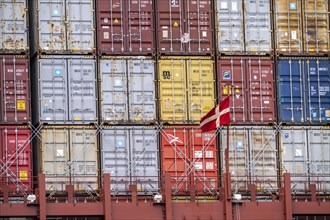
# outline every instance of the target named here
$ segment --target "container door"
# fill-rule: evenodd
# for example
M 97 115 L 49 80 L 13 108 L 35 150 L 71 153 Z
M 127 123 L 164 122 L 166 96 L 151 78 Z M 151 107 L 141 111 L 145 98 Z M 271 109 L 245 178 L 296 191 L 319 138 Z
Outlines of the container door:
M 244 52 L 244 44 L 243 21 L 242 0 L 230 0 L 226 1 L 218 0 L 216 1 L 217 13 L 217 30 L 218 46 L 218 50 L 222 53 L 227 53 Z
M 42 156 L 41 168 L 46 177 L 46 190 L 53 191 L 64 191 L 66 187 L 69 183 L 70 164 L 69 149 L 69 140 L 68 131 L 64 129 L 44 129 L 41 134 L 42 138 L 40 152 Z
M 67 44 L 66 38 L 65 5 L 64 0 L 57 0 L 53 1 L 45 0 L 39 0 L 38 16 L 39 34 L 39 41 L 38 45 L 42 51 L 62 51 L 66 50 L 66 42 Z
M 115 123 L 127 121 L 128 119 L 128 111 L 127 88 L 127 63 L 125 59 L 111 59 L 107 60 L 103 59 L 100 64 L 101 89 L 102 111 L 102 119 L 106 122 L 111 122 Z
M 159 157 L 157 143 L 158 143 L 157 138 L 158 134 L 156 130 L 150 129 L 136 128 L 138 129 L 133 128 L 130 132 L 130 167 L 131 171 L 132 179 L 136 181 L 138 191 L 144 194 L 148 193 L 149 194 L 155 193 L 159 191 L 159 181 L 158 177 L 159 175 Z
M 1 1 L 0 6 L 0 51 L 11 52 L 26 51 L 29 49 L 28 44 L 28 38 L 27 9 L 26 11 L 27 5 L 26 0 L 22 0 L 20 1 Z
M 270 0 L 263 1 L 247 0 L 243 2 L 245 2 L 245 38 L 246 52 L 253 53 L 262 54 L 266 54 L 264 53 L 270 54 L 271 50 L 271 33 L 270 6 Z
M 75 190 L 84 190 L 89 191 L 98 189 L 98 157 L 97 134 L 97 130 L 80 130 L 76 129 L 70 131 L 70 155 L 71 173 L 72 181 L 74 182 Z
M 174 59 L 168 60 L 159 60 L 159 94 L 160 106 L 161 110 L 160 115 L 161 120 L 170 122 L 175 123 L 183 123 L 187 121 L 186 86 L 186 69 L 185 60 L 183 59 L 178 60 Z
M 199 60 L 188 59 L 187 62 L 187 69 L 188 91 L 188 104 L 189 120 L 191 123 L 198 124 L 201 118 L 214 107 L 215 100 L 214 93 L 214 69 L 213 65 L 214 65 L 213 61 L 209 60 L 205 60 L 197 59 Z
M 129 190 L 130 173 L 129 141 L 128 137 L 129 133 L 128 129 L 116 128 L 106 129 L 102 130 L 101 139 L 102 173 L 110 173 L 111 177 L 111 188 L 113 193 L 118 194 L 122 194 L 128 192 Z
M 318 59 L 316 60 L 308 60 L 305 62 L 306 80 L 306 85 L 307 91 L 306 98 L 307 96 L 306 105 L 307 119 L 309 123 L 317 124 L 326 123 L 330 122 L 330 78 L 329 74 L 330 66 L 330 61 L 326 60 Z
M 126 24 L 128 25 L 127 34 L 128 39 L 125 41 L 129 41 L 128 48 L 128 52 L 131 53 L 138 54 L 145 53 L 143 54 L 150 53 L 148 54 L 154 53 L 154 20 L 153 1 L 126 1 L 126 13 L 128 10 L 127 17 L 128 22 Z
M 79 121 L 79 123 L 88 123 L 97 121 L 97 104 L 96 73 L 95 60 L 85 59 L 68 59 L 69 99 L 69 113 L 70 111 L 69 120 L 72 121 Z
M 293 60 L 282 60 L 278 61 L 277 71 L 278 99 L 279 116 L 281 122 L 294 123 L 302 123 L 306 122 L 305 104 L 307 100 L 305 100 L 305 93 L 304 95 L 305 88 L 304 84 L 305 80 L 303 66 L 304 61 L 300 60 Z
M 39 92 L 40 102 L 39 106 L 40 110 L 40 120 L 46 122 L 63 122 L 68 120 L 67 85 L 67 60 L 59 58 L 58 59 L 55 58 L 51 59 L 39 59 Z
M 154 61 L 143 57 L 139 58 L 141 59 L 128 60 L 128 77 L 129 83 L 128 87 L 129 93 L 129 105 L 130 121 L 137 122 L 144 122 L 142 123 L 154 122 L 156 119 L 156 114 L 155 91 L 155 72 Z
M 3 57 L 0 65 L 1 81 L 0 83 L 2 88 L 1 93 L 2 97 L 0 98 L 1 102 L 2 110 L 2 118 L 3 122 L 8 123 L 25 123 L 30 121 L 30 82 L 29 65 L 28 60 L 24 59 L 15 59 L 17 58 L 10 59 Z
M 66 0 L 66 5 L 67 27 L 67 50 L 73 51 L 88 52 L 93 52 L 94 48 L 95 48 L 94 43 L 94 11 L 93 4 L 91 0 Z

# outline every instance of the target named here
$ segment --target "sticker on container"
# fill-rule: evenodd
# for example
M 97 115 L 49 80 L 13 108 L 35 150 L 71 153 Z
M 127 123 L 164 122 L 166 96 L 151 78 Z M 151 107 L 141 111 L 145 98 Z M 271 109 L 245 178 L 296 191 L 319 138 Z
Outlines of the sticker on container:
M 60 69 L 55 69 L 54 74 L 55 77 L 62 76 L 62 70 Z
M 295 157 L 302 157 L 303 156 L 302 151 L 302 149 L 295 149 Z
M 108 23 L 109 21 L 109 19 L 108 18 L 104 18 L 104 23 Z
M 58 149 L 57 148 L 55 157 L 58 158 L 63 158 L 64 156 L 64 150 L 62 149 Z
M 202 31 L 202 37 L 207 37 L 207 32 L 206 31 Z
M 107 39 L 105 40 L 109 39 L 109 32 L 104 32 L 104 39 Z
M 74 120 L 81 120 L 81 118 L 79 117 L 74 117 Z
M 174 22 L 173 25 L 173 27 L 178 27 L 179 26 L 178 22 Z
M 203 152 L 201 151 L 196 151 L 194 152 L 195 158 L 202 158 L 203 156 Z
M 213 151 L 206 151 L 205 153 L 205 157 L 208 158 L 213 158 Z
M 114 20 L 114 23 L 119 23 L 119 21 L 116 17 Z
M 330 110 L 325 110 L 325 114 L 327 118 L 330 118 Z M 328 120 L 329 120 L 329 119 Z
M 237 3 L 236 2 L 232 2 L 232 9 L 233 11 L 237 11 Z
M 165 108 L 167 109 L 171 109 L 171 102 L 170 101 L 166 101 L 165 104 Z
M 297 39 L 297 32 L 296 31 L 292 31 L 291 34 L 293 40 Z
M 290 2 L 290 5 L 289 6 L 290 10 L 296 10 L 297 8 L 296 3 L 294 2 Z
M 213 170 L 214 168 L 214 163 L 212 162 L 206 162 L 206 170 Z
M 184 33 L 181 38 L 181 42 L 184 43 L 188 43 L 190 40 L 189 33 Z
M 228 3 L 226 2 L 221 2 L 220 7 L 222 9 L 228 9 Z
M 26 108 L 26 104 L 25 100 L 17 100 L 17 110 L 25 110 Z
M 296 171 L 295 169 L 296 173 L 302 173 L 302 169 L 301 165 L 297 164 L 299 165 L 296 165 Z
M 168 38 L 168 31 L 167 30 L 163 30 L 163 38 Z
M 195 162 L 194 164 L 195 170 L 203 170 L 203 163 L 201 162 Z
M 229 70 L 223 70 L 222 75 L 223 75 L 223 79 L 231 79 L 231 74 Z
M 28 180 L 28 172 L 26 171 L 19 171 L 19 178 L 21 181 L 25 181 Z

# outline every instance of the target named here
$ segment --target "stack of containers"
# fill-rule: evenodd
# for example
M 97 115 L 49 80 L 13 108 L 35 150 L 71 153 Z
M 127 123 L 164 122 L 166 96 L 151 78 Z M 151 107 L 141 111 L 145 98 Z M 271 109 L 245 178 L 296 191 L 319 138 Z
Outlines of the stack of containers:
M 163 126 L 160 132 L 160 146 L 161 174 L 169 173 L 172 178 L 172 189 L 175 195 L 180 195 L 189 191 L 190 187 L 194 186 L 199 195 L 216 195 L 215 191 L 219 184 L 219 173 L 216 140 L 212 133 L 202 133 L 198 126 L 201 117 L 214 107 L 216 102 L 215 91 L 215 85 L 214 38 L 213 0 L 199 0 L 195 1 L 183 0 L 163 0 L 156 1 L 157 35 L 157 62 L 159 122 Z
M 98 189 L 99 168 L 98 147 L 98 98 L 97 75 L 97 61 L 95 55 L 95 29 L 94 0 L 83 0 L 79 1 L 73 0 L 51 1 L 38 0 L 40 1 L 30 1 L 31 15 L 31 31 L 33 35 L 31 39 L 32 70 L 33 74 L 32 81 L 33 109 L 33 121 L 34 125 L 42 128 L 38 133 L 39 138 L 35 141 L 34 153 L 36 161 L 35 173 L 43 172 L 46 176 L 46 191 L 58 191 L 65 190 L 66 185 L 73 184 L 76 190 L 87 191 Z
M 13 196 L 25 195 L 29 193 L 32 189 L 33 184 L 32 179 L 32 172 L 31 131 L 28 125 L 31 121 L 30 100 L 30 82 L 29 59 L 28 54 L 29 50 L 28 45 L 28 10 L 27 2 L 23 0 L 14 2 L 10 1 L 1 1 L 0 6 L 1 10 L 0 15 L 0 106 L 0 189 L 8 188 Z
M 297 191 L 302 190 L 308 190 L 308 183 L 319 181 L 316 189 L 322 191 L 330 189 L 329 184 L 325 185 L 320 181 L 325 180 L 329 181 L 329 177 L 321 179 L 316 176 L 329 174 L 330 162 L 330 130 L 328 126 L 330 121 L 330 77 L 329 73 L 330 67 L 329 53 L 330 49 L 329 32 L 329 2 L 324 0 L 294 1 L 294 2 L 282 0 L 280 1 L 275 1 L 274 7 L 275 15 L 275 38 L 277 59 L 276 63 L 278 98 L 278 121 L 284 125 L 279 136 L 279 145 L 281 164 L 281 173 L 290 172 L 295 180 L 301 181 L 301 184 L 297 184 L 293 186 Z
M 159 162 L 158 137 L 159 129 L 155 124 L 157 117 L 155 74 L 156 70 L 155 61 L 155 20 L 154 5 L 153 1 L 100 0 L 99 0 L 96 5 L 98 58 L 99 75 L 100 121 L 102 129 L 100 140 L 101 174 L 110 172 L 112 193 L 119 195 L 129 192 L 129 184 L 137 184 L 138 194 L 153 194 L 159 191 Z
M 218 93 L 219 101 L 230 95 L 231 117 L 231 126 L 228 134 L 225 130 L 220 133 L 220 155 L 222 163 L 222 172 L 226 170 L 224 152 L 227 145 L 227 135 L 229 135 L 229 169 L 232 179 L 232 187 L 237 191 L 247 189 L 247 184 L 250 180 L 255 182 L 259 190 L 268 191 L 275 191 L 277 187 L 277 176 L 278 172 L 276 138 L 277 131 L 274 126 L 277 120 L 276 107 L 276 97 L 274 67 L 272 27 L 272 5 L 270 0 L 261 1 L 243 0 L 215 0 L 216 11 L 217 61 Z

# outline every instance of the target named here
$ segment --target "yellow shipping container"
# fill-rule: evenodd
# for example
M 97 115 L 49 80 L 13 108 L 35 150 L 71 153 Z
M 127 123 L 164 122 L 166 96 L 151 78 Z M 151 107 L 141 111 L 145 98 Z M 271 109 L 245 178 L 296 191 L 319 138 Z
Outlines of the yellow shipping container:
M 194 124 L 198 124 L 201 117 L 210 110 L 214 106 L 215 100 L 214 93 L 215 95 L 214 64 L 212 59 L 187 57 L 168 57 L 159 61 L 158 75 L 159 83 L 159 92 L 160 114 L 160 120 L 176 124 L 189 123 Z

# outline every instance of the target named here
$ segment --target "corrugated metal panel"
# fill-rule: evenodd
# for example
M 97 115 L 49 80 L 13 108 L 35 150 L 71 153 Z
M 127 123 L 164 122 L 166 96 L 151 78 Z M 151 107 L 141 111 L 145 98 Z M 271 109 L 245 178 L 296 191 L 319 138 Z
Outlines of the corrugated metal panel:
M 26 123 L 31 121 L 30 108 L 30 83 L 29 60 L 22 58 L 17 58 L 14 56 L 0 56 L 0 123 L 11 124 Z
M 92 0 L 68 0 L 50 1 L 40 0 L 38 3 L 38 49 L 40 52 L 53 53 L 63 53 L 67 52 L 80 53 L 89 53 L 94 51 L 94 34 L 95 30 L 94 25 L 94 5 Z
M 271 123 L 276 121 L 275 100 L 275 85 L 273 71 L 273 66 L 274 62 L 270 60 L 266 60 L 258 58 L 252 58 L 243 57 L 239 58 L 223 59 L 218 61 L 219 79 L 220 81 L 219 86 L 220 96 L 225 97 L 229 94 L 231 97 L 231 124 L 254 124 L 256 123 L 263 124 Z
M 232 188 L 238 189 L 247 189 L 247 184 L 251 181 L 255 182 L 256 186 L 262 190 L 266 190 L 273 191 L 277 189 L 277 161 L 276 136 L 276 130 L 268 127 L 237 127 L 239 126 L 230 128 L 229 133 L 229 162 L 232 181 Z M 224 151 L 227 145 L 227 131 L 222 131 L 220 137 L 222 156 L 224 159 Z M 225 162 L 223 159 L 222 164 L 222 169 L 225 170 Z
M 28 20 L 27 5 L 27 1 L 25 0 L 14 1 L 10 0 L 4 0 L 0 2 L 0 49 L 1 53 L 14 53 L 27 52 L 29 48 L 28 43 Z
M 174 190 L 174 194 L 179 194 L 183 191 L 187 191 L 190 184 L 195 185 L 195 189 L 202 194 L 212 194 L 218 185 L 217 149 L 215 137 L 210 133 L 203 133 L 196 127 L 173 127 L 169 128 L 166 128 L 161 131 L 161 159 L 162 157 L 161 165 L 163 174 L 169 172 L 172 178 L 172 190 Z
M 214 73 L 213 61 L 211 60 L 199 58 L 177 58 L 171 57 L 168 59 L 160 60 L 159 63 L 159 96 L 161 112 L 160 114 L 161 120 L 179 124 L 182 123 L 188 122 L 197 124 L 203 115 L 213 108 L 214 104 L 214 80 L 213 71 Z
M 107 128 L 103 130 L 101 135 L 102 173 L 109 172 L 111 176 L 111 188 L 113 193 L 118 194 L 126 194 L 129 190 L 129 184 L 137 184 L 138 192 L 143 194 L 148 193 L 148 194 L 158 192 L 159 188 L 159 168 L 158 139 L 158 132 L 154 129 L 146 127 L 114 127 L 112 128 Z
M 0 171 L 0 185 L 9 185 L 10 190 L 20 195 L 29 193 L 32 189 L 33 184 L 32 173 L 32 157 L 31 150 L 32 150 L 30 137 L 31 131 L 26 128 L 20 128 L 12 126 L 0 126 L 0 165 L 2 169 Z
M 330 184 L 324 181 L 330 181 L 330 177 L 316 177 L 316 175 L 328 175 L 330 171 L 330 159 L 328 155 L 330 155 L 330 129 L 326 127 L 284 127 L 281 133 L 280 140 L 280 145 L 282 153 L 282 166 L 283 172 L 290 172 L 295 180 L 299 180 L 301 183 L 296 183 L 293 187 L 294 190 L 306 190 L 309 183 L 313 183 L 316 181 L 323 181 L 317 183 L 318 190 L 330 190 Z
M 154 43 L 154 20 L 153 1 L 145 0 L 134 1 L 114 0 L 97 0 L 98 29 L 99 33 L 98 39 L 99 53 L 112 54 L 121 54 L 125 53 L 132 54 L 141 54 L 154 53 L 155 48 Z
M 96 66 L 96 61 L 92 59 L 88 59 L 81 57 L 76 57 L 54 56 L 49 58 L 43 58 L 38 60 L 39 70 L 39 112 L 39 120 L 43 122 L 52 123 L 89 123 L 97 121 L 97 111 Z
M 101 59 L 100 64 L 101 90 L 102 108 L 102 119 L 106 122 L 117 123 L 124 122 L 147 123 L 154 122 L 156 118 L 155 89 L 155 72 L 154 61 L 148 57 L 114 57 L 110 59 Z
M 330 61 L 316 58 L 317 59 L 313 59 L 301 58 L 297 59 L 279 60 L 277 64 L 278 78 L 278 101 L 280 121 L 289 123 L 312 124 L 318 124 L 330 122 L 330 78 L 329 73 L 330 65 Z
M 157 15 L 158 43 L 158 47 L 159 53 L 168 55 L 173 54 L 181 55 L 182 53 L 195 54 L 209 54 L 213 53 L 213 23 L 212 19 L 213 15 L 212 8 L 210 0 L 198 0 L 194 1 L 182 0 L 163 0 L 161 1 L 157 1 Z
M 65 190 L 65 186 L 70 183 L 75 186 L 75 190 L 84 190 L 88 191 L 98 189 L 98 158 L 97 131 L 92 129 L 86 128 L 46 128 L 41 131 L 40 154 L 41 154 L 40 169 L 46 176 L 46 190 L 53 191 L 60 191 Z

